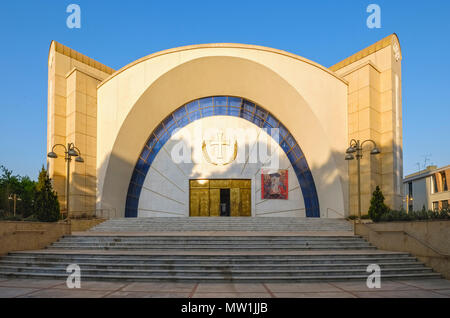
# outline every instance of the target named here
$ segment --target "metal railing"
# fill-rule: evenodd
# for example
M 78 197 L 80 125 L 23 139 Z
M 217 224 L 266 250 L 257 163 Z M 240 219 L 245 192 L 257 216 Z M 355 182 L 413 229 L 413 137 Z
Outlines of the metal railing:
M 335 213 L 341 216 L 343 217 L 341 218 L 346 218 L 346 216 L 342 213 L 335 210 L 331 208 L 327 208 L 326 212 L 326 216 L 328 219 L 329 214 L 329 210 L 330 210 Z
M 102 209 L 88 210 L 74 211 L 70 211 L 70 215 L 69 215 L 68 219 L 83 219 L 96 218 L 109 219 L 118 218 L 122 217 L 115 208 L 112 208 L 108 209 Z
M 450 258 L 450 254 L 445 253 L 428 243 L 408 232 L 403 230 L 376 230 L 367 224 L 361 223 L 362 224 L 367 228 L 372 231 L 376 233 L 400 233 L 409 237 L 410 237 L 421 244 L 422 245 L 431 250 L 442 257 L 443 258 Z

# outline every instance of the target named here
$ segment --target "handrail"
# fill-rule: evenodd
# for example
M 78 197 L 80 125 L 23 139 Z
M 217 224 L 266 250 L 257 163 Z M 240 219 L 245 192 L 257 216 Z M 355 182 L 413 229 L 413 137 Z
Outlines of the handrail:
M 347 217 L 343 214 L 331 208 L 328 208 L 327 206 L 327 208 L 326 212 L 327 210 L 326 216 L 328 219 L 328 210 L 330 210 L 340 215 L 344 218 L 345 218 Z
M 384 232 L 401 233 L 408 236 L 412 238 L 426 247 L 430 249 L 439 255 L 445 258 L 450 258 L 450 254 L 445 253 L 434 247 L 428 243 L 418 238 L 412 234 L 406 231 L 402 230 L 376 230 L 369 226 L 368 224 L 360 223 L 361 224 L 362 224 L 372 231 L 378 233 Z

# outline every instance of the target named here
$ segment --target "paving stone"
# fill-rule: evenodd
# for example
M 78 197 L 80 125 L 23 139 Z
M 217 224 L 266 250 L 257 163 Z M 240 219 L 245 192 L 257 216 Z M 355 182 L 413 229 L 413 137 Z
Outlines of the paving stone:
M 129 291 L 152 292 L 191 292 L 196 284 L 194 283 L 176 283 L 164 282 L 160 283 L 156 282 L 137 282 L 135 283 L 131 283 L 122 289 L 122 291 Z
M 275 292 L 295 292 L 293 293 L 300 292 L 340 292 L 340 289 L 331 285 L 327 283 L 290 283 L 286 284 L 276 283 L 267 283 L 266 285 L 270 291 Z
M 63 281 L 65 285 L 65 280 L 49 280 L 29 279 L 11 279 L 4 281 L 0 282 L 0 286 L 13 287 L 25 288 L 29 287 L 34 288 L 46 288 L 56 286 L 63 283 Z
M 252 284 L 240 283 L 235 284 L 233 283 L 200 283 L 195 291 L 200 293 L 209 292 L 229 292 L 236 293 L 245 292 L 243 293 L 252 292 L 259 292 L 266 293 L 267 291 L 262 283 L 256 283 Z
M 197 292 L 191 297 L 194 298 L 271 298 L 272 296 L 268 293 L 254 293 L 232 292 L 207 292 L 197 293 Z
M 127 285 L 126 283 L 110 282 L 105 282 L 85 281 L 81 281 L 80 286 L 82 291 L 83 290 L 92 290 L 107 291 L 116 290 L 123 287 Z M 68 289 L 66 283 L 65 283 L 54 286 L 54 288 L 61 289 Z
M 274 294 L 276 298 L 356 298 L 355 296 L 347 292 L 339 291 L 341 292 L 310 292 L 312 293 L 304 292 L 275 292 Z
M 443 295 L 449 296 L 450 298 L 450 289 L 440 289 L 438 290 L 433 290 L 433 292 Z
M 27 295 L 23 296 L 23 298 L 99 298 L 104 296 L 108 294 L 108 291 L 94 291 L 90 290 L 72 289 L 56 289 L 42 289 Z
M 25 288 L 7 287 L 0 287 L 0 298 L 11 298 L 27 294 L 37 290 L 39 289 L 33 288 Z
M 432 291 L 424 290 L 416 289 L 418 290 L 397 290 L 385 291 L 363 292 L 354 292 L 358 297 L 365 298 L 423 298 L 445 298 L 450 296 L 446 296 Z
M 185 292 L 157 292 L 151 293 L 147 292 L 125 291 L 117 291 L 105 297 L 108 298 L 188 298 L 190 294 L 191 293 Z
M 420 288 L 427 289 L 449 289 L 450 287 L 450 280 L 442 279 L 423 279 L 419 280 L 408 280 L 402 281 L 402 283 Z
M 414 290 L 419 288 L 413 286 L 404 284 L 400 282 L 390 281 L 385 281 L 381 280 L 381 289 L 373 288 L 368 288 L 365 281 L 361 282 L 360 281 L 354 282 L 331 282 L 330 284 L 346 291 L 356 291 L 369 292 L 373 292 L 381 290 L 385 291 L 386 290 Z

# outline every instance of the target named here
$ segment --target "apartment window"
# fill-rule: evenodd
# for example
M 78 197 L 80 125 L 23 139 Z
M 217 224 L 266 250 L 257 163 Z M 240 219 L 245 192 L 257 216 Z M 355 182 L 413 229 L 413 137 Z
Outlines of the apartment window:
M 449 201 L 447 200 L 442 200 L 444 201 L 441 201 L 443 211 L 444 210 L 448 210 L 449 208 Z
M 438 210 L 439 212 L 439 202 L 435 201 L 437 202 L 433 202 L 432 206 L 433 204 L 433 211 L 437 212 Z
M 412 182 L 409 182 L 408 185 L 408 193 L 410 198 L 414 197 L 413 196 L 413 189 Z
M 444 191 L 448 191 L 447 181 L 445 171 L 441 171 L 443 172 L 440 172 L 442 182 L 443 190 Z
M 431 176 L 432 180 L 432 191 L 430 192 L 434 193 L 438 192 L 437 181 L 436 174 L 434 174 Z

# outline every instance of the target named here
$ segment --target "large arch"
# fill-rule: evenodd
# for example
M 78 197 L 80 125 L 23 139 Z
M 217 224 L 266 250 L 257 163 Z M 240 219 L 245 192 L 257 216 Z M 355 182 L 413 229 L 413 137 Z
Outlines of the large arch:
M 174 50 L 135 62 L 103 82 L 98 89 L 97 170 L 97 209 L 116 209 L 124 216 L 129 182 L 132 176 L 136 161 L 148 137 L 164 119 L 187 101 L 215 95 L 242 96 L 260 105 L 279 119 L 291 133 L 294 138 L 302 143 L 302 149 L 306 157 L 314 180 L 320 205 L 320 214 L 325 215 L 330 209 L 345 214 L 347 202 L 347 167 L 339 152 L 346 147 L 347 139 L 347 84 L 333 73 L 314 63 L 269 49 L 265 50 L 240 45 L 235 47 L 212 46 Z
M 320 217 L 319 202 L 313 177 L 304 154 L 299 144 L 285 126 L 272 114 L 259 105 L 240 97 L 220 96 L 215 96 L 198 99 L 187 103 L 178 108 L 164 119 L 149 136 L 135 165 L 128 189 L 125 212 L 125 217 L 137 217 L 139 200 L 142 187 L 149 168 L 158 153 L 169 139 L 172 133 L 178 128 L 182 128 L 197 120 L 212 116 L 231 116 L 243 118 L 260 128 L 270 129 L 278 127 L 279 133 L 278 143 L 287 156 L 293 168 L 299 183 L 303 196 L 307 217 Z

